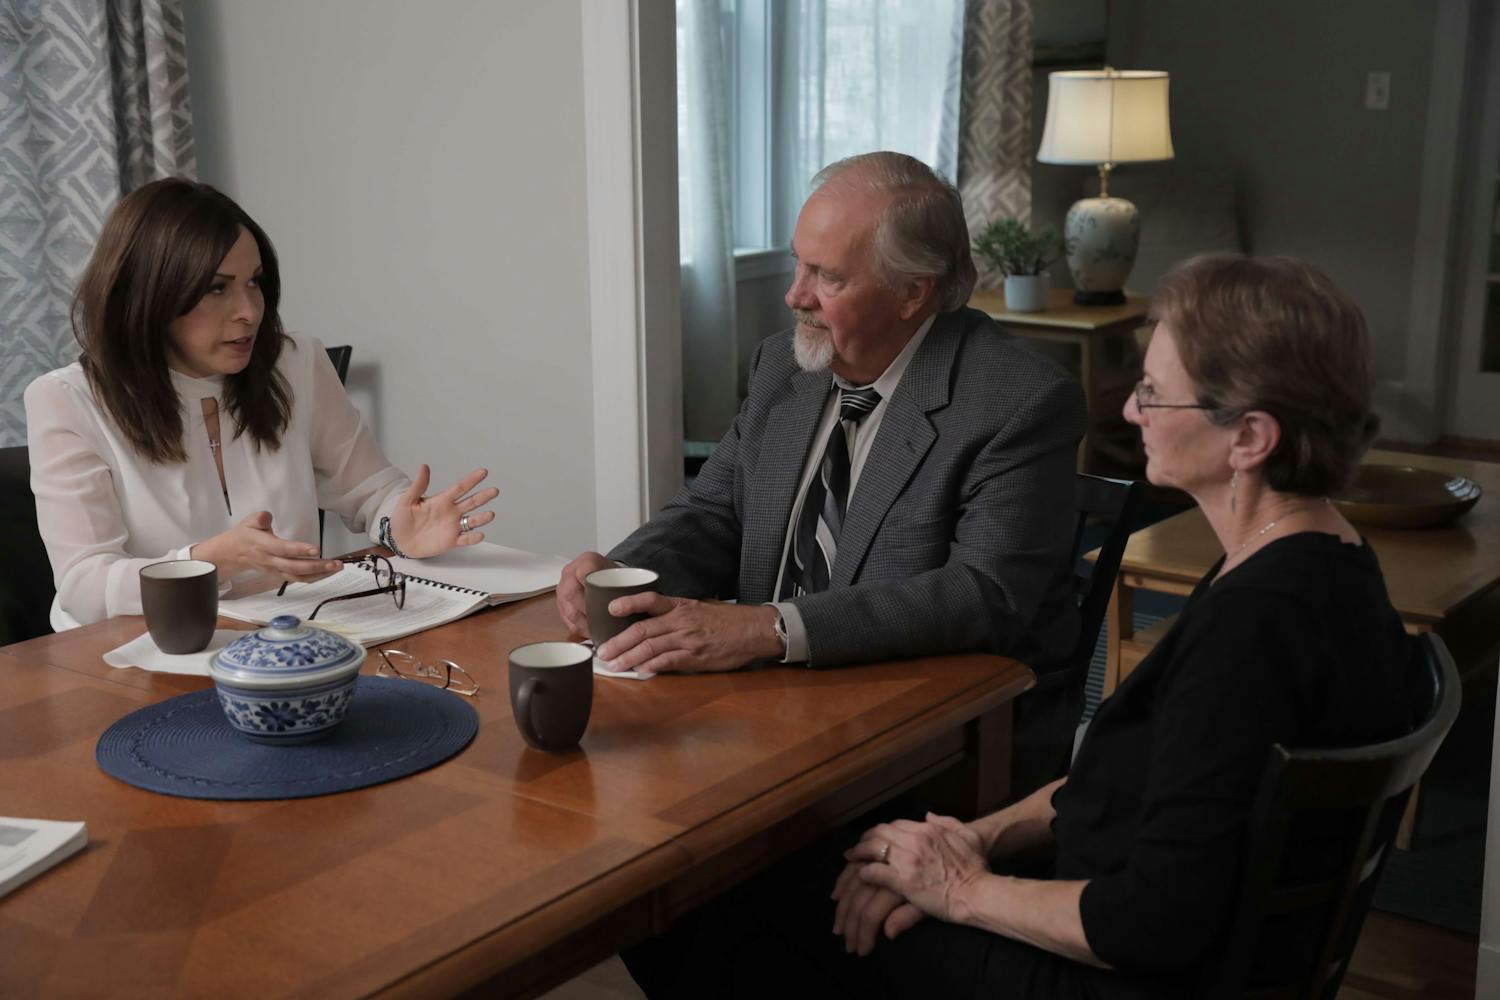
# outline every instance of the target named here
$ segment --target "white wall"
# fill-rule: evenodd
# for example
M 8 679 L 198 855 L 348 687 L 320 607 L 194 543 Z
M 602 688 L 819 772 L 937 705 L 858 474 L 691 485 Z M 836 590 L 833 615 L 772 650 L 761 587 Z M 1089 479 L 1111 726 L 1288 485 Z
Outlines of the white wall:
M 283 273 L 283 318 L 289 328 L 355 347 L 349 387 L 395 463 L 410 471 L 426 460 L 440 486 L 481 464 L 501 490 L 490 540 L 565 555 L 596 544 L 582 35 L 578 4 L 514 0 L 418 4 L 400 0 L 186 0 L 185 11 L 200 178 L 223 188 L 262 224 L 276 245 Z

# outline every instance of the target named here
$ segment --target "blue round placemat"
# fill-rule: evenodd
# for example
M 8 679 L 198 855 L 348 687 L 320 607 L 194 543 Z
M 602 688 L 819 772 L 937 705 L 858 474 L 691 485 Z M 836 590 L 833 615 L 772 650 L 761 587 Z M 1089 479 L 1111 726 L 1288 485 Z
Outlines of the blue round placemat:
M 361 676 L 346 719 L 325 740 L 287 747 L 254 743 L 230 728 L 213 688 L 172 698 L 126 715 L 103 733 L 96 747 L 96 761 L 105 772 L 124 782 L 150 791 L 190 798 L 243 800 L 300 798 L 342 792 L 390 781 L 435 766 L 463 749 L 478 731 L 478 717 L 460 696 L 416 682 Z

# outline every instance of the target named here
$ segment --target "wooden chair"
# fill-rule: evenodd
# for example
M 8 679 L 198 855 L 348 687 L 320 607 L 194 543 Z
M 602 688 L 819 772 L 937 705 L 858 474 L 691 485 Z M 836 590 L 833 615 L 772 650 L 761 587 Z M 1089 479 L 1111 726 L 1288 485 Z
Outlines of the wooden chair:
M 1011 795 L 1017 798 L 1067 773 L 1070 766 L 1075 733 L 1083 714 L 1087 675 L 1128 537 L 1133 529 L 1138 490 L 1136 482 L 1079 474 L 1075 478 L 1075 526 L 1072 551 L 1075 562 L 1073 585 L 1081 621 L 1073 649 L 1060 661 L 1038 667 L 1036 686 L 1015 705 L 1014 758 L 1012 768 Z M 1107 522 L 1109 531 L 1089 574 L 1082 573 L 1083 538 L 1090 523 Z
M 1224 956 L 1207 979 L 1205 995 L 1213 997 L 1332 998 L 1337 994 L 1394 838 L 1409 792 L 1426 770 L 1459 711 L 1462 693 L 1455 664 L 1442 640 L 1431 632 L 1417 638 L 1407 680 L 1414 726 L 1409 735 L 1373 745 L 1335 750 L 1293 750 L 1272 746 L 1252 811 L 1242 885 Z M 1308 848 L 1323 851 L 1316 872 L 1286 870 L 1291 866 L 1306 870 Z M 1289 940 L 1305 949 L 1305 955 L 1291 956 Z
M 341 345 L 325 348 L 329 358 L 342 384 L 346 384 L 348 371 L 352 355 L 352 345 Z M 321 553 L 324 533 L 324 525 L 326 512 L 319 508 L 319 532 L 320 540 L 319 549 Z
M 352 355 L 352 346 L 348 345 L 325 347 L 326 352 L 338 375 L 341 384 L 346 383 L 348 371 Z
M 1093 657 L 1110 597 L 1129 536 L 1134 527 L 1135 510 L 1139 495 L 1139 484 L 1133 481 L 1078 474 L 1075 479 L 1074 585 L 1080 613 L 1080 630 L 1078 640 L 1069 660 L 1070 667 L 1085 677 Z M 1100 521 L 1108 523 L 1109 529 L 1089 575 L 1082 574 L 1077 567 L 1083 553 L 1083 537 L 1089 523 Z
M 50 633 L 49 612 L 55 591 L 51 566 L 38 528 L 35 501 L 29 482 L 29 453 L 26 445 L 0 449 L 0 522 L 6 535 L 4 563 L 0 567 L 0 646 Z

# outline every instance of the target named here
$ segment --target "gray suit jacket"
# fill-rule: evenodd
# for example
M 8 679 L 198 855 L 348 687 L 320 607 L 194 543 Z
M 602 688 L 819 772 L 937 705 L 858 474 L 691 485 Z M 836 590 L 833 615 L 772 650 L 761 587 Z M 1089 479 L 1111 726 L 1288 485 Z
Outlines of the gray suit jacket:
M 819 666 L 957 651 L 995 651 L 1041 666 L 1066 656 L 1075 641 L 1079 621 L 1070 588 L 1074 462 L 1086 411 L 1076 381 L 977 310 L 965 309 L 938 316 L 891 399 L 851 499 L 827 591 L 794 599 L 808 632 L 811 665 Z M 659 572 L 663 594 L 734 598 L 744 603 L 771 602 L 795 493 L 817 424 L 833 382 L 828 372 L 805 373 L 796 366 L 789 333 L 765 339 L 753 357 L 747 401 L 697 479 L 608 555 Z

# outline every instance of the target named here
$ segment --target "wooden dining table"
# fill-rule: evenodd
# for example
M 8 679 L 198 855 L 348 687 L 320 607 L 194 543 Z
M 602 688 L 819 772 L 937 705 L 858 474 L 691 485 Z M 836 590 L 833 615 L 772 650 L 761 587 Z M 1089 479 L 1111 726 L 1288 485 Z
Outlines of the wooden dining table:
M 946 792 L 953 812 L 998 806 L 1008 789 L 1011 701 L 1034 682 L 1030 670 L 1015 661 L 988 655 L 945 656 L 830 670 L 775 666 L 724 674 L 666 675 L 646 681 L 596 677 L 593 715 L 580 749 L 555 755 L 527 748 L 515 728 L 508 695 L 506 652 L 522 642 L 566 638 L 550 595 L 490 610 L 393 644 L 424 659 L 454 659 L 478 680 L 479 735 L 458 756 L 417 775 L 357 791 L 289 801 L 211 801 L 152 794 L 106 776 L 94 762 L 95 743 L 106 728 L 135 709 L 210 685 L 206 678 L 109 667 L 100 657 L 143 632 L 141 618 L 120 618 L 0 649 L 0 815 L 87 822 L 89 843 L 82 852 L 0 899 L 0 997 L 174 996 L 433 997 L 480 989 L 490 996 L 534 996 L 590 967 L 811 840 L 914 785 Z

